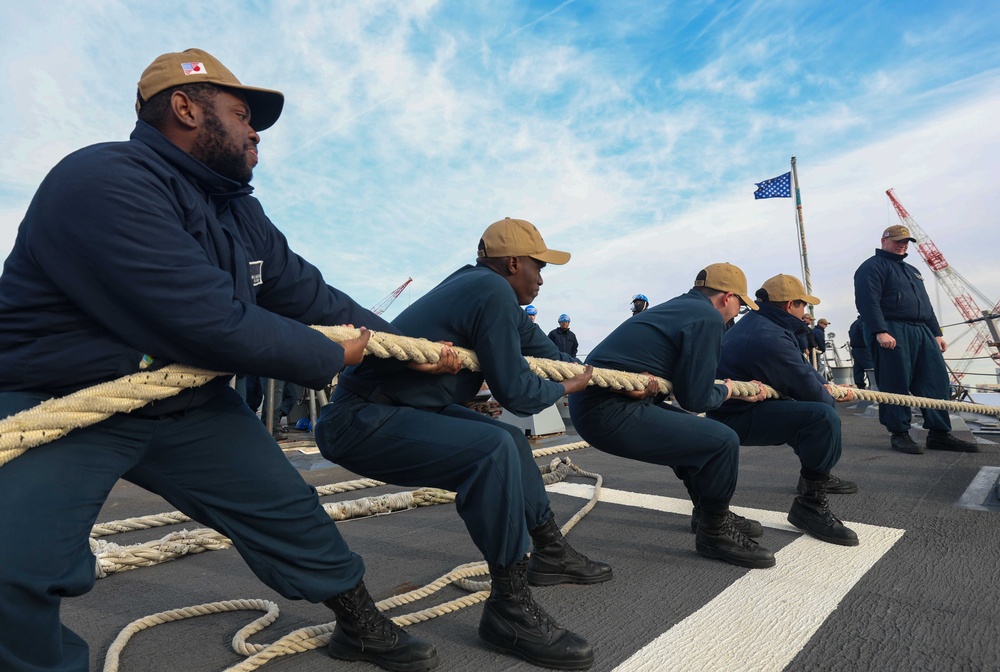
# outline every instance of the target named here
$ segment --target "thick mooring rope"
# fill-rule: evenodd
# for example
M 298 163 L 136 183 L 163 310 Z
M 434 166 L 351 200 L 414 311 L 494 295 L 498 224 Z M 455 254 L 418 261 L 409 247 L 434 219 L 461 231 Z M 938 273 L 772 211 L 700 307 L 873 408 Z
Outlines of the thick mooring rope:
M 151 401 L 169 397 L 185 389 L 202 385 L 223 374 L 175 364 L 155 371 L 133 374 L 62 397 L 48 400 L 32 408 L 0 420 L 0 467 L 29 449 L 57 439 L 74 429 L 94 424 L 120 412 L 129 412 Z M 431 341 L 373 331 L 365 352 L 378 357 L 425 363 L 438 361 L 442 345 Z M 858 398 L 894 404 L 964 411 L 1000 416 L 1000 408 L 923 398 L 856 390 Z M 632 391 L 644 389 L 648 378 L 640 374 L 596 368 L 590 384 L 617 390 Z M 582 365 L 541 358 L 525 357 L 532 371 L 542 377 L 559 382 L 582 372 Z M 348 327 L 313 326 L 336 343 L 354 339 L 360 335 L 360 330 Z M 464 368 L 477 371 L 480 365 L 474 351 L 454 346 Z M 757 392 L 749 383 L 732 381 L 734 394 L 751 395 Z M 670 394 L 671 382 L 656 377 L 661 393 Z M 780 393 L 767 386 L 769 398 L 781 398 Z
M 248 658 L 236 666 L 228 668 L 227 672 L 251 672 L 274 658 L 303 652 L 327 645 L 336 621 L 299 629 L 270 644 L 251 644 L 247 639 L 272 624 L 278 617 L 278 605 L 267 600 L 242 599 L 209 603 L 161 612 L 135 620 L 122 630 L 111 645 L 105 660 L 104 672 L 117 672 L 122 651 L 132 637 L 137 633 L 159 624 L 223 612 L 245 610 L 257 610 L 267 612 L 240 630 L 232 640 L 233 650 Z M 461 565 L 427 585 L 380 601 L 376 606 L 382 611 L 405 605 L 430 596 L 449 585 L 455 585 L 471 593 L 425 609 L 392 618 L 397 625 L 408 626 L 429 620 L 481 602 L 490 594 L 489 580 L 472 580 L 488 574 L 487 563 L 480 561 Z M 595 506 L 600 496 L 603 480 L 600 475 L 580 469 L 565 456 L 540 467 L 545 485 L 561 481 L 574 473 L 596 480 L 595 490 L 589 501 L 561 528 L 564 536 Z M 95 539 L 100 536 L 144 528 L 146 518 L 105 523 L 95 527 L 92 536 L 92 545 L 106 543 Z M 197 552 L 228 547 L 229 540 L 210 529 L 178 533 L 194 540 L 202 537 L 206 542 L 192 545 Z M 361 479 L 318 488 L 328 494 L 384 485 L 371 479 Z M 98 558 L 99 574 L 103 565 L 116 572 L 164 562 L 174 557 L 163 557 L 156 562 L 147 562 L 148 556 L 135 563 L 128 561 L 114 566 L 108 565 L 105 549 Z M 330 512 L 339 508 L 356 512 L 352 517 L 378 515 L 377 506 L 358 505 L 355 501 L 323 505 Z M 584 441 L 532 451 L 535 458 L 588 447 Z M 438 490 L 426 505 L 454 502 L 455 493 Z M 182 516 L 169 513 L 150 517 L 158 524 L 172 524 L 166 521 L 180 522 Z M 140 544 L 126 549 L 131 551 L 148 545 Z M 379 501 L 384 496 L 366 499 Z M 225 546 L 216 546 L 219 541 L 226 542 Z

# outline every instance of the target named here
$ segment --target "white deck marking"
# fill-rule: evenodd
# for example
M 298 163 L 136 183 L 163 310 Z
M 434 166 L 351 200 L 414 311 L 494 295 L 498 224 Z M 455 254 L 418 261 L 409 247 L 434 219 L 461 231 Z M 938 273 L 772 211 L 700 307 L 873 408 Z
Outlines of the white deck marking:
M 903 534 L 904 530 L 844 521 L 859 536 L 860 546 L 846 547 L 825 543 L 805 535 L 776 552 L 777 567 L 750 571 L 711 601 L 642 648 L 616 668 L 614 672 L 695 671 L 742 670 L 764 672 L 783 670 L 806 644 L 852 588 Z M 690 515 L 692 504 L 686 500 L 602 488 L 600 501 L 673 513 Z M 786 513 L 734 507 L 737 513 L 759 520 L 765 527 L 802 532 L 787 522 Z M 557 483 L 546 487 L 548 491 L 582 498 L 591 498 L 594 488 L 584 484 Z

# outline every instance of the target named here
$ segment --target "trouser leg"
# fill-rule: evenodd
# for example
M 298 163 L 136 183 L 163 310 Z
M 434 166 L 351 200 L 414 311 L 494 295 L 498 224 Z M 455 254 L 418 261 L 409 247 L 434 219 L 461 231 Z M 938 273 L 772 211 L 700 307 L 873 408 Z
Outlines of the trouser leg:
M 226 389 L 209 403 L 176 416 L 158 421 L 157 433 L 143 461 L 125 475 L 127 479 L 164 497 L 185 514 L 229 537 L 251 569 L 263 582 L 287 598 L 317 603 L 356 586 L 364 574 L 363 560 L 350 551 L 335 525 L 323 509 L 314 488 L 306 483 L 284 456 L 263 425 L 233 391 Z
M 337 401 L 324 407 L 316 428 L 317 444 L 326 458 L 364 476 L 404 486 L 432 486 L 456 491 L 456 510 L 464 521 L 473 541 L 490 564 L 506 568 L 524 556 L 530 546 L 526 523 L 522 459 L 517 445 L 508 431 L 492 424 L 411 408 L 370 403 L 353 394 L 339 393 Z
M 950 398 L 948 373 L 940 348 L 926 327 L 909 326 L 909 335 L 915 355 L 911 386 L 911 394 L 918 396 L 946 400 Z M 939 409 L 922 409 L 923 427 L 928 430 L 951 431 L 951 423 L 948 411 Z
M 56 441 L 31 449 L 0 468 L 0 565 L 0 670 L 84 672 L 90 667 L 87 643 L 59 622 L 60 599 L 85 594 L 95 583 L 95 558 L 89 547 L 89 534 L 103 504 L 120 475 L 139 459 L 148 435 L 149 423 L 124 416 L 115 416 L 99 424 L 76 430 Z M 1 393 L 0 398 L 0 418 L 32 406 L 43 398 L 25 393 Z
M 739 440 L 735 432 L 721 423 L 693 415 L 674 407 L 631 400 L 610 393 L 587 393 L 578 400 L 576 395 L 570 396 L 570 412 L 575 427 L 582 437 L 594 447 L 604 452 L 648 463 L 670 466 L 684 483 L 695 502 L 708 509 L 726 508 L 735 490 L 738 470 Z
M 829 405 L 819 402 L 805 402 L 786 400 L 770 400 L 755 404 L 752 408 L 740 413 L 723 413 L 711 414 L 712 418 L 721 421 L 734 430 L 739 437 L 741 445 L 752 446 L 791 445 L 803 468 L 816 472 L 829 473 L 839 460 L 842 448 L 841 423 L 836 411 Z
M 443 414 L 448 416 L 486 424 L 507 432 L 516 447 L 521 476 L 525 507 L 525 520 L 528 530 L 533 530 L 547 521 L 552 515 L 549 499 L 545 489 L 540 470 L 533 456 L 530 444 L 522 431 L 512 425 L 497 420 L 462 406 L 452 405 L 443 410 Z
M 890 322 L 891 335 L 898 340 L 896 346 L 892 349 L 880 347 L 874 335 L 869 338 L 869 349 L 872 356 L 877 384 L 881 392 L 909 395 L 912 372 L 912 355 L 909 351 L 904 325 L 900 323 Z M 912 414 L 909 406 L 879 403 L 879 422 L 891 432 L 905 432 L 910 429 Z

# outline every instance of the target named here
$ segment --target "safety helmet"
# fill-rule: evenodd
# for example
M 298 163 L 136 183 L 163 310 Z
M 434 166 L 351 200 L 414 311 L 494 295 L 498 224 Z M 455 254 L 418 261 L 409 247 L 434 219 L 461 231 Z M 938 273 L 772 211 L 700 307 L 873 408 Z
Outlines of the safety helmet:
M 633 302 L 639 300 L 644 301 L 648 303 L 649 301 L 648 297 L 645 295 L 640 293 L 635 295 L 632 300 Z
M 526 306 L 525 311 L 528 315 L 537 315 L 537 310 L 533 305 L 530 305 Z
M 558 319 L 557 321 L 560 323 L 564 322 L 568 323 L 571 321 L 569 316 L 566 314 L 561 314 Z

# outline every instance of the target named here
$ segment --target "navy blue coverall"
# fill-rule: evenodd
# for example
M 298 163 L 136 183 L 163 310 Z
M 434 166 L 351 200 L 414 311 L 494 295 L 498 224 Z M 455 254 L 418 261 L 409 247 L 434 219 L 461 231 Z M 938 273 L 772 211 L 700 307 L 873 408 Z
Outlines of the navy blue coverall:
M 361 475 L 404 486 L 432 486 L 456 491 L 456 507 L 477 547 L 489 563 L 505 569 L 524 556 L 530 545 L 529 531 L 545 523 L 551 515 L 547 494 L 526 437 L 520 430 L 467 408 L 485 381 L 501 406 L 520 416 L 535 415 L 564 396 L 564 385 L 540 378 L 529 370 L 524 355 L 568 361 L 519 306 L 514 291 L 505 279 L 486 266 L 464 266 L 402 312 L 392 324 L 408 336 L 448 342 L 475 351 L 482 371 L 461 370 L 457 375 L 430 376 L 407 369 L 402 361 L 370 358 L 342 373 L 330 404 L 323 408 L 315 429 L 317 444 L 325 457 Z
M 750 446 L 791 445 L 803 468 L 818 473 L 829 473 L 841 456 L 841 421 L 834 408 L 835 402 L 824 386 L 824 378 L 803 358 L 796 333 L 804 325 L 800 319 L 766 303 L 760 303 L 759 311 L 749 313 L 741 319 L 724 335 L 717 377 L 743 381 L 758 380 L 773 387 L 789 398 L 752 403 L 729 399 L 717 409 L 708 413 L 709 417 L 724 423 L 739 435 L 741 444 Z
M 853 364 L 853 376 L 856 386 L 860 389 L 865 389 L 867 384 L 866 377 L 866 370 L 875 368 L 872 359 L 865 337 L 863 320 L 859 317 L 849 326 L 849 339 Z
M 48 174 L 30 204 L 0 278 L 0 418 L 31 407 L 44 400 L 137 371 L 145 353 L 154 363 L 179 362 L 211 370 L 275 377 L 319 389 L 343 368 L 344 349 L 306 325 L 351 323 L 384 330 L 392 327 L 325 283 L 319 271 L 292 252 L 247 187 L 216 174 L 141 120 L 128 141 L 95 145 L 69 155 Z M 30 450 L 0 468 L 0 574 L 0 669 L 23 672 L 88 670 L 87 643 L 59 622 L 60 599 L 87 593 L 95 584 L 95 559 L 89 548 L 88 535 L 110 490 L 120 477 L 158 494 L 193 519 L 228 536 L 257 577 L 283 596 L 317 603 L 356 586 L 364 572 L 363 561 L 348 548 L 310 485 L 306 484 L 247 405 L 221 376 L 204 386 L 111 418 Z
M 864 324 L 866 340 L 873 362 L 876 382 L 880 391 L 946 400 L 950 397 L 947 369 L 937 339 L 942 333 L 925 287 L 924 280 L 918 269 L 904 262 L 906 256 L 876 248 L 875 255 L 861 264 L 854 275 L 856 307 Z M 879 403 L 879 420 L 892 433 L 906 432 L 910 429 L 912 413 L 909 406 Z M 952 423 L 946 410 L 922 409 L 924 429 L 950 432 Z M 887 333 L 897 340 L 894 349 L 880 347 L 876 339 L 879 333 Z
M 558 327 L 549 332 L 548 337 L 556 346 L 560 352 L 568 354 L 575 359 L 578 351 L 579 345 L 577 337 L 571 329 L 567 328 Z
M 670 466 L 686 486 L 694 504 L 711 513 L 726 512 L 737 482 L 739 441 L 735 432 L 721 423 L 698 417 L 673 406 L 663 404 L 663 395 L 638 401 L 594 385 L 569 397 L 571 420 L 583 439 L 601 451 L 649 463 Z M 687 293 L 634 315 L 619 326 L 591 352 L 586 361 L 594 366 L 638 373 L 647 372 L 673 382 L 673 395 L 683 408 L 695 413 L 717 409 L 728 396 L 726 385 L 714 383 L 725 325 L 721 314 L 700 291 L 693 289 Z

